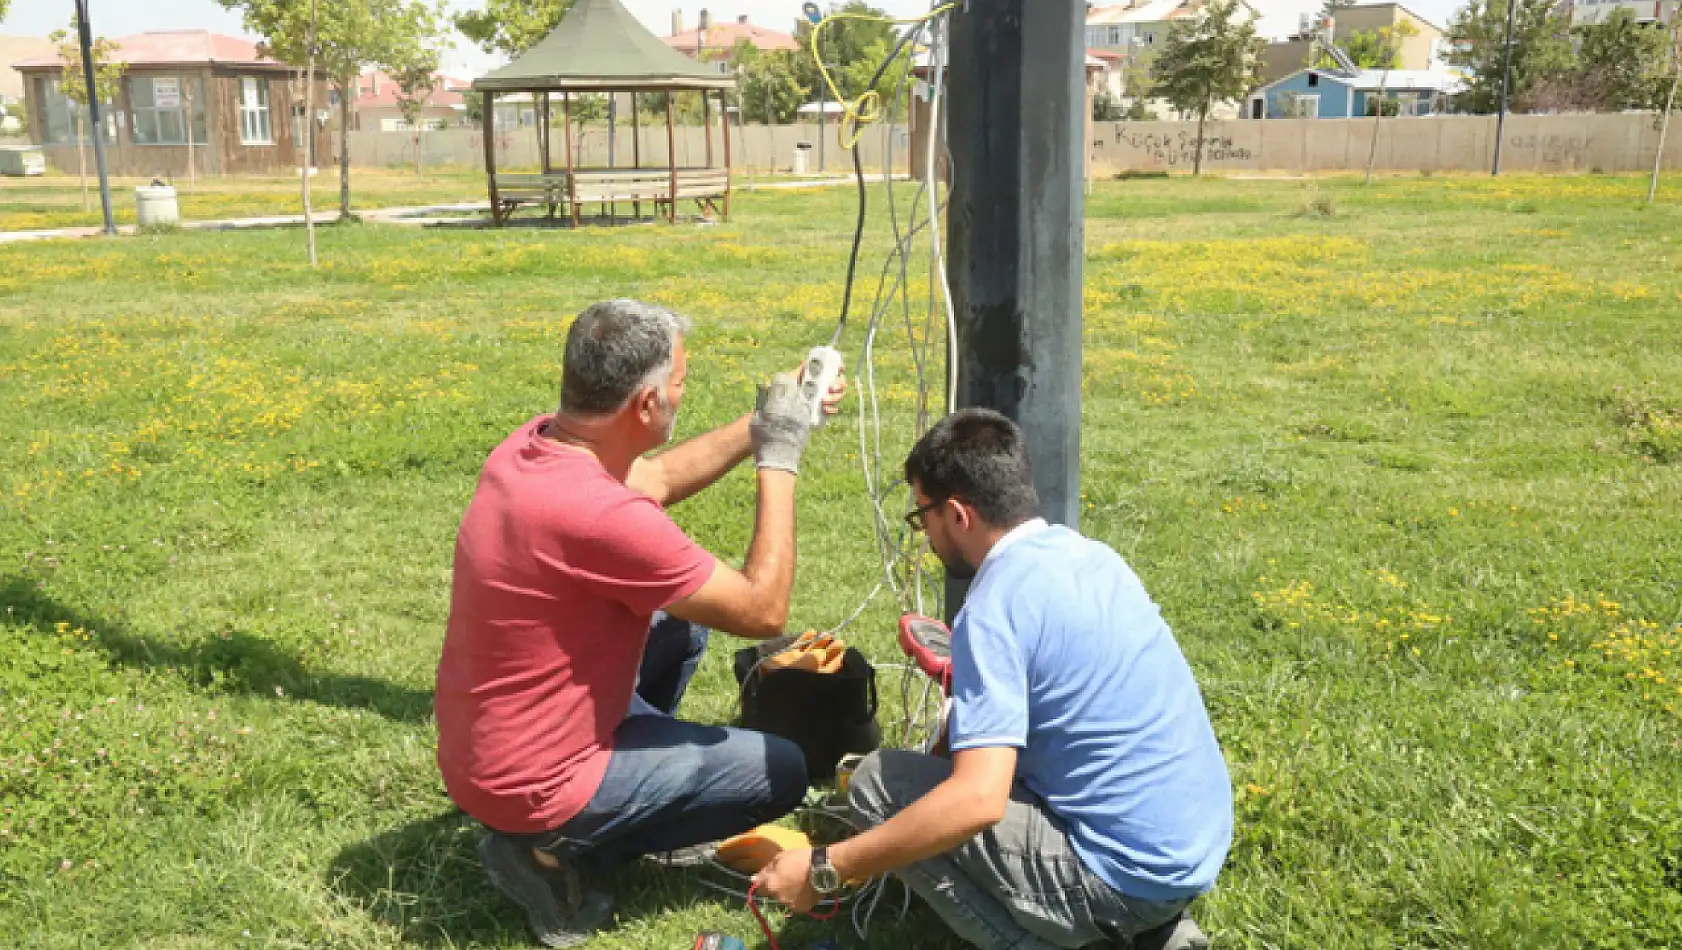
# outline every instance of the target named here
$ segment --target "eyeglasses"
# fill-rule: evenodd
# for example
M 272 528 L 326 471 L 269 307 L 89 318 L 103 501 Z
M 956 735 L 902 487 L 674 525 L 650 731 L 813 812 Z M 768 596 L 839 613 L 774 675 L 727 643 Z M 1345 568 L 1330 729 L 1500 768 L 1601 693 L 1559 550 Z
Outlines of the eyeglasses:
M 942 505 L 945 501 L 932 501 L 927 504 L 919 506 L 907 513 L 904 518 L 906 524 L 913 532 L 921 532 L 927 529 L 925 519 L 926 514 Z

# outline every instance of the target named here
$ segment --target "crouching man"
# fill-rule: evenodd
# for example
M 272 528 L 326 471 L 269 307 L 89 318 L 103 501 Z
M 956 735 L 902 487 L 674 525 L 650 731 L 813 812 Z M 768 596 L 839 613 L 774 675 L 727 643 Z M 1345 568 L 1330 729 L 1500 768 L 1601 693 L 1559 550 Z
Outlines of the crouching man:
M 458 532 L 447 633 L 437 674 L 438 762 L 447 791 L 460 808 L 492 830 L 479 849 L 492 882 L 525 910 L 534 934 L 548 946 L 569 946 L 606 919 L 612 901 L 585 883 L 624 861 L 721 839 L 783 816 L 801 803 L 806 787 L 806 765 L 796 744 L 760 733 L 685 722 L 672 717 L 706 646 L 707 627 L 754 639 L 779 635 L 788 612 L 795 561 L 795 484 L 811 418 L 792 377 L 779 374 L 752 415 L 648 458 L 671 438 L 688 371 L 682 317 L 648 304 L 623 300 L 593 305 L 578 316 L 567 335 L 559 412 L 527 421 L 489 455 Z M 684 534 L 663 509 L 711 485 L 751 454 L 757 462 L 757 505 L 752 541 L 741 572 L 721 563 Z M 839 383 L 825 406 L 832 412 L 845 388 Z
M 1184 911 L 1193 898 L 1211 888 L 1230 845 L 1233 823 L 1230 780 L 1196 684 L 1168 626 L 1128 565 L 1108 546 L 1042 520 L 1020 429 L 994 411 L 964 410 L 938 422 L 914 448 L 904 468 L 917 505 L 907 520 L 925 533 L 950 575 L 974 580 L 953 632 L 953 711 L 949 729 L 951 760 L 886 749 L 867 758 L 850 779 L 849 800 L 858 835 L 824 850 L 785 852 L 758 876 L 763 892 L 801 911 L 848 880 L 895 871 L 964 939 L 982 950 L 1076 948 L 1109 941 L 1120 946 L 1191 948 L 1207 944 Z

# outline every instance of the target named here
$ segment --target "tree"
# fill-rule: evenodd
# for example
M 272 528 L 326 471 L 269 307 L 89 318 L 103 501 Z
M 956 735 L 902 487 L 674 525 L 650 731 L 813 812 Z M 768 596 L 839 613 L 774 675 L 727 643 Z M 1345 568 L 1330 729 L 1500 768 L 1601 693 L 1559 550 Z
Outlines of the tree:
M 1460 111 L 1488 114 L 1498 110 L 1503 80 L 1507 0 L 1469 0 L 1450 23 L 1447 35 L 1450 45 L 1445 61 L 1466 77 L 1466 87 L 1455 99 Z M 1569 22 L 1554 0 L 1511 0 L 1516 4 L 1513 25 L 1510 107 L 1520 112 L 1533 108 L 1534 93 L 1555 78 L 1571 70 L 1574 59 L 1569 34 Z
M 1418 35 L 1418 29 L 1410 22 L 1404 20 L 1393 25 L 1369 31 L 1360 31 L 1350 34 L 1339 45 L 1357 66 L 1367 69 L 1397 69 L 1403 66 L 1403 53 L 1406 40 Z
M 354 3 L 320 2 L 311 34 L 311 0 L 216 0 L 224 9 L 242 9 L 246 28 L 264 37 L 262 46 L 267 54 L 295 66 L 314 56 L 321 71 L 337 90 L 340 107 L 340 217 L 351 216 L 349 141 L 351 107 L 359 77 L 368 66 L 389 61 L 408 61 L 416 48 L 435 47 L 442 44 L 442 8 L 419 0 L 360 0 Z
M 484 9 L 462 12 L 454 18 L 455 29 L 490 53 L 502 53 L 515 58 L 526 51 L 553 31 L 573 5 L 576 0 L 488 0 Z
M 902 117 L 902 106 L 895 94 L 907 77 L 911 66 L 910 57 L 906 51 L 884 68 L 883 64 L 893 52 L 898 40 L 880 39 L 863 49 L 857 58 L 842 66 L 836 82 L 852 101 L 872 91 L 876 92 L 877 106 L 860 111 L 877 113 L 882 119 L 891 121 Z M 881 70 L 880 78 L 872 86 L 871 79 Z
M 1675 107 L 1678 89 L 1682 84 L 1682 16 L 1673 15 L 1667 39 L 1670 77 L 1667 92 L 1659 119 L 1659 136 L 1654 165 L 1651 175 L 1647 202 L 1650 206 L 1655 200 L 1659 177 L 1665 154 L 1665 146 L 1671 114 Z
M 4 20 L 4 19 L 9 11 L 11 0 L 0 0 L 0 20 Z
M 1126 112 L 1119 99 L 1107 86 L 1098 90 L 1092 97 L 1092 120 L 1096 122 L 1104 122 L 1119 121 L 1125 118 Z
M 748 41 L 742 40 L 731 55 L 738 68 L 738 95 L 743 121 L 770 124 L 790 123 L 797 117 L 799 107 L 807 101 L 812 90 L 800 84 L 796 59 L 799 54 L 794 51 L 761 52 Z
M 854 15 L 828 22 L 819 36 L 818 48 L 842 96 L 853 101 L 866 92 L 870 76 L 899 39 L 887 13 L 860 0 L 851 0 L 847 3 L 831 6 L 829 13 Z M 796 59 L 798 85 L 816 93 L 823 81 L 811 52 L 811 35 L 816 26 L 803 19 L 796 27 L 796 37 L 802 54 Z
M 1576 66 L 1564 84 L 1573 95 L 1566 106 L 1599 111 L 1615 111 L 1662 108 L 1668 87 L 1668 32 L 1638 23 L 1630 9 L 1621 7 L 1614 10 L 1607 19 L 1578 28 L 1579 45 Z
M 440 62 L 436 50 L 429 50 L 431 55 L 414 60 L 399 67 L 388 67 L 387 71 L 398 88 L 396 100 L 399 111 L 411 131 L 416 175 L 421 174 L 421 153 L 420 146 L 424 125 L 423 113 L 436 87 L 436 71 Z
M 62 64 L 59 85 L 61 93 L 72 102 L 78 153 L 78 165 L 84 211 L 90 210 L 85 151 L 89 131 L 94 135 L 103 134 L 101 129 L 84 130 L 84 121 L 89 109 L 87 82 L 79 38 L 80 18 L 73 15 L 70 26 L 50 34 L 49 39 L 55 46 Z M 109 106 L 118 97 L 126 65 L 117 59 L 117 46 L 103 37 L 96 37 L 91 45 L 94 70 L 94 85 L 98 103 Z
M 1159 91 L 1181 114 L 1197 114 L 1198 126 L 1194 153 L 1194 175 L 1200 174 L 1204 140 L 1203 131 L 1209 113 L 1216 104 L 1241 100 L 1260 84 L 1261 56 L 1266 42 L 1257 35 L 1252 21 L 1239 19 L 1240 0 L 1211 0 L 1197 17 L 1175 22 L 1154 62 Z

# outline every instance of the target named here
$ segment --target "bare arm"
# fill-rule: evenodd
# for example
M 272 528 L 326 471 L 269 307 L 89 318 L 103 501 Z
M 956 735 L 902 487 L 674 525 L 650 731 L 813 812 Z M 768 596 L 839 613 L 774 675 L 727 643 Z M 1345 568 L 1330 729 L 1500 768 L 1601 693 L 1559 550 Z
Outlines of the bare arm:
M 1001 821 L 1009 804 L 1018 752 L 1009 746 L 965 750 L 955 753 L 953 775 L 883 824 L 828 848 L 830 861 L 843 880 L 860 880 L 925 860 L 956 848 Z M 808 910 L 819 898 L 810 885 L 810 850 L 781 852 L 755 879 L 768 895 L 798 911 Z
M 637 459 L 630 468 L 626 480 L 627 486 L 648 496 L 664 507 L 681 501 L 712 485 L 751 454 L 749 428 L 750 414 L 729 424 L 686 441 L 654 456 Z
M 931 858 L 957 847 L 1001 821 L 1010 799 L 1018 751 L 1010 746 L 963 750 L 955 754 L 953 774 L 923 797 L 880 826 L 830 848 L 831 860 L 844 879 L 861 879 Z
M 720 563 L 709 580 L 694 593 L 670 606 L 667 611 L 680 618 L 750 639 L 769 639 L 781 634 L 788 615 L 795 562 L 795 487 L 797 476 L 790 472 L 763 468 L 758 470 L 757 508 L 754 532 L 742 571 Z

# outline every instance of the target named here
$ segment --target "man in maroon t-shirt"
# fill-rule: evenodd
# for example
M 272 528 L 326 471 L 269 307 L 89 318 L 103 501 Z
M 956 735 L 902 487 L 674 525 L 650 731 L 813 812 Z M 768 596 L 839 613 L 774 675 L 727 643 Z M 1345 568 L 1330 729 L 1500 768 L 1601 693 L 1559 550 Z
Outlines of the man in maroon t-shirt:
M 568 946 L 606 919 L 611 900 L 580 882 L 640 855 L 669 853 L 738 833 L 791 812 L 804 798 L 807 773 L 800 748 L 773 735 L 679 721 L 672 716 L 706 645 L 707 627 L 758 640 L 779 635 L 787 617 L 795 558 L 794 488 L 811 418 L 792 376 L 778 375 L 751 416 L 647 458 L 671 438 L 687 375 L 684 319 L 664 309 L 620 299 L 586 308 L 568 332 L 559 412 L 527 421 L 490 454 L 461 524 L 455 553 L 451 610 L 437 680 L 438 761 L 447 790 L 459 807 L 491 829 L 479 848 L 493 883 L 525 909 L 534 932 L 547 946 Z M 753 536 L 742 571 L 721 563 L 687 537 L 663 509 L 716 482 L 751 454 L 757 462 L 757 510 Z M 845 388 L 838 383 L 824 407 L 833 412 Z

